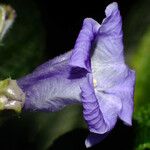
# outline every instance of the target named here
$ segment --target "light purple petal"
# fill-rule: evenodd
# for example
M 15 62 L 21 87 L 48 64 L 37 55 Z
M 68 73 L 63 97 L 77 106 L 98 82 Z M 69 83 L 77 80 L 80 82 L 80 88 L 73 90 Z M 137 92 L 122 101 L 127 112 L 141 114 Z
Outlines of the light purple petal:
M 109 64 L 114 63 L 124 62 L 123 51 L 123 44 L 122 37 L 123 39 L 122 26 L 122 20 L 120 14 L 120 12 L 118 8 L 118 4 L 114 2 L 107 6 L 106 11 L 105 9 L 106 18 L 103 20 L 101 25 L 98 31 L 95 42 L 93 50 L 93 54 L 92 58 L 93 62 L 95 59 L 99 65 L 107 63 L 105 64 Z
M 135 76 L 135 72 L 129 69 L 128 70 L 128 71 L 126 75 L 124 76 L 124 80 L 112 87 L 113 88 L 108 89 L 108 92 L 113 93 L 118 97 L 120 97 L 120 98 L 122 102 L 122 108 L 118 115 L 119 115 L 120 119 L 124 121 L 126 125 L 132 125 L 132 121 L 133 107 L 134 92 Z
M 61 109 L 67 105 L 72 104 L 79 103 L 80 101 L 80 91 L 81 93 L 80 86 L 79 86 L 82 81 L 82 79 L 84 76 L 85 72 L 76 68 L 71 68 L 68 64 L 68 59 L 63 59 L 62 57 L 66 55 L 62 55 L 59 59 L 57 56 L 55 63 L 52 61 L 50 61 L 45 64 L 41 66 L 30 74 L 18 80 L 18 84 L 26 94 L 26 99 L 24 107 L 26 109 L 46 111 L 57 111 Z
M 34 71 L 36 74 L 37 75 L 38 75 L 44 72 L 48 72 L 52 66 L 57 65 L 65 61 L 69 61 L 71 53 L 71 51 L 69 51 L 65 53 L 50 60 L 49 60 L 43 64 L 37 67 Z
M 90 131 L 96 133 L 100 133 L 102 134 L 108 131 L 108 127 L 105 121 L 102 113 L 101 110 L 97 97 L 96 97 L 94 89 L 93 84 L 92 76 L 88 74 L 86 79 L 85 80 L 82 84 L 81 86 L 82 94 L 81 92 L 83 107 L 83 111 L 84 117 L 88 125 Z
M 119 68 L 118 69 L 118 65 L 123 62 L 118 62 L 118 60 L 116 57 L 118 54 L 118 52 L 120 56 L 120 50 L 122 55 L 122 50 L 118 49 L 121 47 L 115 47 L 116 43 L 122 46 L 122 43 L 119 42 L 122 40 L 122 34 L 120 35 L 121 25 L 120 23 L 121 19 L 117 4 L 115 3 L 111 3 L 106 9 L 106 17 L 101 25 L 97 34 L 95 44 L 97 46 L 93 51 L 92 62 L 92 66 L 93 80 L 92 77 L 89 78 L 90 86 L 88 83 L 83 85 L 82 86 L 82 94 L 83 98 L 82 98 L 84 110 L 84 117 L 87 122 L 89 128 L 91 132 L 97 133 L 101 134 L 111 130 L 114 126 L 117 120 L 118 114 L 120 111 L 122 107 L 121 99 L 114 94 L 110 93 L 109 92 L 108 94 L 106 90 L 110 88 L 122 80 L 123 80 L 126 70 L 123 63 L 123 67 Z M 96 82 L 96 87 L 92 87 L 94 79 Z M 115 41 L 115 40 L 119 40 L 120 41 Z
M 106 93 L 106 91 L 98 91 L 98 89 L 94 88 L 93 85 L 93 80 L 91 76 L 92 75 L 88 75 L 86 80 L 82 83 L 81 87 L 82 93 L 82 101 L 84 110 L 83 111 L 84 117 L 88 125 L 90 131 L 96 133 L 101 134 L 105 133 L 109 131 L 115 126 L 119 112 L 121 111 L 122 105 L 121 99 L 118 97 L 113 93 Z
M 23 88 L 27 87 L 34 84 L 36 82 L 41 79 L 50 77 L 56 73 L 57 72 L 58 72 L 60 67 L 63 67 L 66 62 L 68 62 L 70 57 L 71 51 L 68 52 L 64 54 L 54 58 L 55 59 L 50 60 L 39 66 L 30 74 L 29 74 L 26 76 L 18 80 L 19 84 L 23 86 Z
M 90 72 L 91 71 L 90 60 L 90 52 L 92 44 L 93 39 L 95 38 L 95 34 L 96 34 L 98 30 L 100 25 L 94 20 L 90 18 L 88 18 L 84 20 L 82 29 L 81 30 L 77 39 L 73 50 L 72 53 L 69 64 L 70 64 L 70 66 L 74 67 L 78 67 L 83 68 Z
M 75 104 L 79 103 L 79 95 L 80 89 L 76 83 L 70 83 L 70 81 L 60 76 L 55 76 L 53 77 L 40 80 L 39 80 L 35 83 L 24 90 L 26 94 L 26 100 L 24 105 L 24 109 L 26 110 L 39 111 L 47 111 L 51 112 L 58 111 L 66 106 L 71 104 Z
M 118 89 L 118 95 L 119 93 L 120 95 L 120 99 L 121 97 L 123 107 L 122 108 L 122 109 L 119 115 L 120 119 L 124 121 L 127 125 L 132 125 L 132 121 L 133 109 L 134 111 L 133 107 L 134 103 L 133 101 L 134 99 L 134 95 L 135 79 L 135 72 L 131 70 L 130 70 L 127 78 L 123 85 L 122 86 L 122 90 L 123 88 L 122 93 L 120 90 L 120 94 L 119 91 Z M 121 87 L 119 88 L 121 89 Z
M 103 21 L 98 31 L 95 39 L 93 44 L 92 51 L 93 54 L 91 59 L 92 71 L 93 80 L 91 76 L 89 79 L 89 84 L 87 83 L 82 86 L 82 93 L 83 99 L 82 97 L 84 112 L 84 117 L 88 125 L 90 131 L 92 132 L 101 134 L 109 131 L 115 126 L 118 116 L 127 124 L 131 124 L 132 115 L 133 111 L 133 99 L 135 76 L 133 72 L 126 66 L 124 62 L 123 49 L 122 36 L 123 38 L 122 31 L 122 22 L 120 14 L 117 3 L 112 3 L 105 9 L 106 17 Z M 94 83 L 94 88 L 93 86 Z
M 105 11 L 106 15 L 106 17 L 103 21 L 101 26 L 99 29 L 95 43 L 95 47 L 93 55 L 91 65 L 92 63 L 93 78 L 97 81 L 97 85 L 96 90 L 100 92 L 103 91 L 109 95 L 113 94 L 117 97 L 116 98 L 112 99 L 112 102 L 118 101 L 115 99 L 120 99 L 122 104 L 122 108 L 119 113 L 119 108 L 116 112 L 116 113 L 125 123 L 130 125 L 131 124 L 133 109 L 133 98 L 134 90 L 135 76 L 134 72 L 129 69 L 125 64 L 124 62 L 123 49 L 122 36 L 123 38 L 122 29 L 122 23 L 120 14 L 117 3 L 113 3 L 109 5 L 108 5 Z M 107 102 L 108 98 L 106 98 L 106 101 L 109 105 L 109 101 Z

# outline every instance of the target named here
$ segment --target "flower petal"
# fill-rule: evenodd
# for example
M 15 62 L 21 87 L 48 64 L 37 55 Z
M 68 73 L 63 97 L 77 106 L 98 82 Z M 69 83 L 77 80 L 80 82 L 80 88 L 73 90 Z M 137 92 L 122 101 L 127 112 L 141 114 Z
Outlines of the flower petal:
M 104 72 L 98 76 L 94 76 L 97 82 L 98 82 L 96 87 L 95 88 L 95 93 L 98 99 L 105 99 L 104 101 L 100 101 L 100 102 L 105 102 L 106 104 L 106 106 L 108 105 L 108 110 L 109 109 L 111 110 L 112 106 L 113 106 L 111 103 L 113 103 L 115 108 L 115 105 L 119 108 L 114 110 L 115 114 L 119 116 L 121 120 L 123 120 L 126 124 L 131 125 L 132 123 L 133 105 L 133 101 L 135 78 L 135 72 L 129 69 L 126 65 L 122 65 L 118 64 L 118 66 L 105 67 L 107 68 L 101 70 L 101 72 Z M 103 113 L 104 114 L 103 108 L 105 106 L 105 104 L 103 103 L 100 104 L 101 107 L 102 105 L 101 110 Z M 102 95 L 101 93 L 103 92 L 104 94 Z M 118 106 L 117 106 L 119 103 L 120 107 Z M 107 109 L 107 107 L 104 109 L 104 110 Z M 109 101 L 109 97 L 111 98 Z M 111 108 L 109 108 L 109 106 L 111 106 Z M 107 97 L 103 97 L 106 96 L 107 94 Z
M 48 111 L 57 111 L 66 106 L 66 105 L 78 103 L 80 102 L 80 92 L 81 92 L 80 88 L 79 83 L 82 82 L 82 73 L 84 73 L 85 72 L 80 72 L 80 70 L 76 71 L 72 71 L 74 70 L 68 65 L 68 60 L 64 60 L 59 62 L 58 61 L 62 59 L 62 57 L 59 59 L 57 58 L 57 62 L 52 65 L 49 65 L 49 63 L 47 63 L 38 69 L 36 69 L 33 73 L 26 76 L 18 80 L 18 84 L 26 94 L 26 99 L 24 108 L 27 109 L 35 110 Z M 46 67 L 48 64 L 48 68 Z
M 120 98 L 118 97 L 113 93 L 107 93 L 103 91 L 99 91 L 93 87 L 93 79 L 91 75 L 92 74 L 87 74 L 87 77 L 81 86 L 82 94 L 81 92 L 83 106 L 84 110 L 83 109 L 84 118 L 86 121 L 88 125 L 90 132 L 98 134 L 104 134 L 112 130 L 115 125 L 117 121 L 118 115 L 122 108 L 122 103 Z M 93 143 L 89 141 L 86 141 L 86 145 L 89 146 L 91 145 L 88 145 Z M 95 141 L 95 145 L 97 142 L 99 141 Z M 93 142 L 94 145 L 94 140 Z
M 134 98 L 134 94 L 135 78 L 135 72 L 130 70 L 129 75 L 128 73 L 128 77 L 125 82 L 122 86 L 122 89 L 124 89 L 121 93 L 120 91 L 121 96 L 120 97 L 122 101 L 123 106 L 122 110 L 119 115 L 120 119 L 124 121 L 127 125 L 132 125 L 132 121 L 133 109 L 134 101 L 133 103 Z
M 103 20 L 101 25 L 99 29 L 94 43 L 93 50 L 93 54 L 92 59 L 93 63 L 95 63 L 99 64 L 99 68 L 101 64 L 110 64 L 119 62 L 124 62 L 123 51 L 123 44 L 122 37 L 123 39 L 122 26 L 122 21 L 118 7 L 118 4 L 115 2 L 107 6 L 106 11 L 105 9 L 106 18 Z
M 66 64 L 68 61 L 70 57 L 71 51 L 68 52 L 62 55 L 58 56 L 51 60 L 49 60 L 43 64 L 37 67 L 33 72 L 18 80 L 18 84 L 24 88 L 22 89 L 24 89 L 32 85 L 39 80 L 46 78 L 48 78 L 52 76 L 56 73 L 59 72 L 60 68 L 64 68 L 64 64 L 66 67 Z M 65 70 L 67 69 L 65 66 Z M 69 69 L 69 66 L 68 67 Z
M 83 68 L 90 72 L 91 71 L 90 62 L 90 52 L 92 44 L 93 39 L 94 41 L 95 35 L 97 32 L 100 26 L 96 21 L 90 18 L 88 18 L 84 20 L 82 30 L 81 30 L 77 39 L 73 50 L 72 53 L 69 64 L 70 64 L 70 66 Z
M 41 111 L 47 111 L 51 112 L 58 111 L 68 105 L 72 104 L 76 104 L 80 102 L 80 96 L 79 98 L 80 89 L 75 82 L 73 83 L 72 83 L 66 79 L 60 76 L 55 76 L 57 77 L 52 77 L 40 80 L 39 80 L 32 85 L 28 86 L 28 88 L 22 89 L 25 91 L 26 95 L 26 100 L 24 106 L 24 110 Z
M 121 80 L 123 81 L 119 83 L 114 86 L 108 90 L 108 92 L 113 93 L 118 97 L 121 99 L 122 103 L 122 108 L 118 115 L 119 115 L 120 119 L 124 121 L 127 125 L 132 125 L 132 121 L 133 107 L 133 101 L 134 97 L 133 99 L 134 92 L 135 76 L 135 72 L 129 69 L 128 70 L 127 74 L 124 78 L 124 80 Z
M 83 106 L 84 110 L 83 111 L 84 117 L 88 125 L 90 131 L 96 133 L 101 133 L 101 134 L 105 133 L 108 129 L 108 127 L 105 121 L 102 113 L 99 104 L 97 97 L 95 95 L 94 88 L 92 83 L 93 79 L 92 81 L 92 76 L 89 74 L 87 74 L 87 78 L 85 80 L 82 84 L 81 86 L 82 94 L 81 92 Z
M 100 27 L 96 38 L 94 50 L 91 63 L 92 65 L 93 77 L 97 84 L 96 90 L 101 92 L 102 91 L 110 95 L 113 94 L 116 98 L 112 99 L 112 103 L 116 101 L 116 99 L 120 100 L 122 104 L 122 106 L 121 110 L 116 112 L 116 115 L 118 112 L 119 117 L 127 124 L 131 124 L 132 115 L 133 111 L 133 98 L 134 88 L 135 76 L 133 72 L 125 65 L 124 60 L 123 54 L 122 33 L 122 23 L 120 14 L 117 3 L 112 3 L 105 9 L 106 17 L 103 21 L 101 27 Z M 109 103 L 108 98 L 106 98 L 106 103 L 110 104 Z M 96 94 L 97 98 L 101 94 Z M 103 107 L 103 104 L 99 105 Z M 103 113 L 102 109 L 101 107 L 101 110 Z

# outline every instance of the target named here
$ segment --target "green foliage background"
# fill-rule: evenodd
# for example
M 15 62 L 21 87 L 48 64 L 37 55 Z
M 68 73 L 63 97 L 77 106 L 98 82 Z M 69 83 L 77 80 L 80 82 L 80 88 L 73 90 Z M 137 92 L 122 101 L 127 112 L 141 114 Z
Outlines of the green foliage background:
M 145 150 L 150 149 L 150 78 L 150 71 L 149 67 L 150 61 L 150 16 L 149 14 L 150 0 L 143 0 L 137 2 L 129 12 L 127 16 L 124 20 L 125 53 L 127 62 L 136 72 L 135 102 L 135 109 L 133 123 L 133 150 Z M 11 76 L 13 78 L 18 78 L 32 71 L 37 66 L 43 62 L 45 45 L 45 33 L 41 19 L 40 13 L 34 1 L 30 1 L 30 6 L 27 0 L 18 1 L 12 0 L 7 2 L 17 11 L 17 18 L 12 28 L 3 41 L 3 44 L 0 48 L 0 78 L 3 79 Z M 80 106 L 71 106 L 73 107 L 66 108 L 60 112 L 54 113 L 23 113 L 18 115 L 13 112 L 0 112 L 0 140 L 2 144 L 9 143 L 8 149 L 20 149 L 23 145 L 25 150 L 31 148 L 31 149 L 44 150 L 49 149 L 54 141 L 65 133 L 77 128 L 87 128 L 82 117 L 82 111 Z M 16 139 L 11 142 L 13 138 Z
M 142 150 L 150 149 L 150 79 L 149 81 L 150 75 L 150 71 L 149 67 L 150 61 L 150 16 L 148 12 L 149 12 L 150 1 L 148 0 L 144 0 L 136 3 L 132 9 L 130 13 L 126 19 L 125 38 L 126 36 L 125 41 L 126 49 L 129 51 L 128 58 L 127 58 L 131 66 L 135 69 L 136 73 L 136 77 L 135 96 L 135 106 L 134 119 L 137 123 L 137 125 L 135 131 L 136 135 L 135 140 L 135 149 Z

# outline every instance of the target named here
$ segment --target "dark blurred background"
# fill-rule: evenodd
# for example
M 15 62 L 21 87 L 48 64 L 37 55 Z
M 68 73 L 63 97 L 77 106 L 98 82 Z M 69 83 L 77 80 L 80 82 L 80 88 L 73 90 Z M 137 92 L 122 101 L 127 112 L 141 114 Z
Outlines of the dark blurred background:
M 108 0 L 96 0 L 88 1 L 84 0 L 68 1 L 30 0 L 9 0 L 0 2 L 9 4 L 16 10 L 17 16 L 14 24 L 4 39 L 0 49 L 0 78 L 3 79 L 9 77 L 17 79 L 31 72 L 34 68 L 48 60 L 73 48 L 76 39 L 82 25 L 83 19 L 87 17 L 91 17 L 101 23 L 102 20 L 105 16 L 104 11 L 107 5 L 114 1 Z M 117 0 L 123 20 L 124 41 L 126 61 L 128 65 L 136 71 L 135 108 L 132 127 L 128 127 L 119 121 L 112 132 L 104 141 L 89 149 L 98 150 L 96 149 L 108 150 L 112 149 L 117 150 L 150 150 L 150 71 L 149 67 L 150 61 L 150 0 Z M 0 149 L 5 150 L 59 150 L 63 149 L 68 150 L 85 150 L 84 141 L 88 133 L 82 114 L 82 108 L 79 106 L 72 106 L 62 110 L 61 112 L 53 113 L 33 113 L 29 112 L 19 114 L 9 111 L 4 111 L 0 113 Z

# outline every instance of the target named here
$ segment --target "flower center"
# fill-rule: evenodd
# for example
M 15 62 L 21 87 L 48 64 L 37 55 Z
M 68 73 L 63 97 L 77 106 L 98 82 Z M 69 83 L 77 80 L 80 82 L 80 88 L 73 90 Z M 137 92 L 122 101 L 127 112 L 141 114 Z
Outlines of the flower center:
M 95 79 L 93 79 L 93 84 L 95 88 L 97 85 L 97 80 Z

